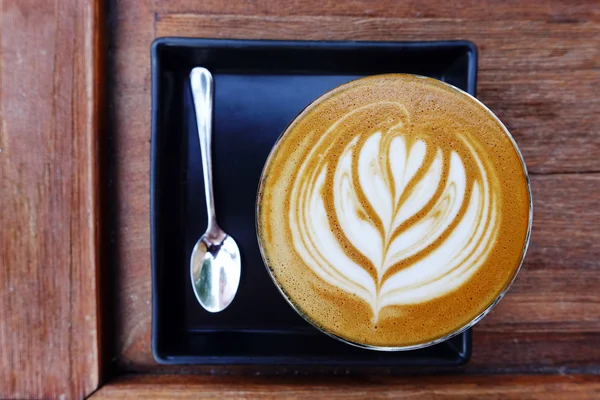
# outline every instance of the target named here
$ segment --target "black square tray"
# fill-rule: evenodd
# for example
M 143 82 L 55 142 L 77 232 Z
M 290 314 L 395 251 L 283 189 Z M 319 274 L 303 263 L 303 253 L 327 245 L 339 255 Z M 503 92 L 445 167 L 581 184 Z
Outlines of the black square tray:
M 325 92 L 343 83 L 367 75 L 394 72 L 414 73 L 440 79 L 475 94 L 477 55 L 474 43 L 463 41 L 435 42 L 305 42 L 160 38 L 151 47 L 152 75 L 151 233 L 153 294 L 152 344 L 156 361 L 172 364 L 265 364 L 355 366 L 450 366 L 467 363 L 471 350 L 470 330 L 434 347 L 405 352 L 382 352 L 360 349 L 337 341 L 317 331 L 295 313 L 278 292 L 267 273 L 260 255 L 255 232 L 255 204 L 258 180 L 264 163 L 272 146 L 287 124 L 310 102 Z M 190 284 L 189 259 L 193 246 L 207 227 L 200 152 L 188 79 L 189 71 L 195 66 L 204 66 L 213 73 L 215 84 L 213 139 L 213 167 L 216 208 L 221 227 L 236 239 L 242 254 L 242 274 L 238 295 L 228 309 L 218 314 L 209 314 L 197 303 Z

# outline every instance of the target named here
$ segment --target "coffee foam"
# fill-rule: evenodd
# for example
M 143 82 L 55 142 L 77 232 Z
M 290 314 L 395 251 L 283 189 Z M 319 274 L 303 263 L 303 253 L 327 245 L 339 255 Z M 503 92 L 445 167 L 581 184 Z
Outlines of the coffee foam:
M 501 125 L 487 110 L 464 94 L 434 80 L 404 75 L 388 75 L 359 80 L 336 89 L 315 102 L 292 123 L 276 146 L 266 165 L 259 198 L 258 226 L 263 252 L 276 279 L 290 299 L 309 319 L 326 330 L 353 342 L 383 346 L 402 346 L 430 341 L 460 327 L 481 313 L 508 283 L 519 265 L 528 224 L 529 201 L 525 174 L 516 150 Z M 448 305 L 459 306 L 459 310 L 447 310 Z M 446 307 L 436 307 L 442 300 Z

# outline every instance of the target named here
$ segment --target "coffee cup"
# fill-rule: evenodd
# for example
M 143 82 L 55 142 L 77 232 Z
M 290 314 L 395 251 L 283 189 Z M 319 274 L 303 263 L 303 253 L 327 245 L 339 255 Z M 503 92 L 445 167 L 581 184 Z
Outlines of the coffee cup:
M 290 305 L 312 325 L 329 335 L 352 345 L 375 350 L 407 350 L 425 347 L 447 340 L 474 325 L 496 305 L 514 281 L 527 250 L 532 222 L 531 190 L 524 160 L 513 138 L 499 119 L 482 103 L 470 95 L 446 83 L 430 78 L 404 74 L 391 74 L 362 78 L 337 87 L 314 101 L 291 122 L 275 144 L 264 166 L 257 197 L 257 236 L 264 262 L 274 282 Z

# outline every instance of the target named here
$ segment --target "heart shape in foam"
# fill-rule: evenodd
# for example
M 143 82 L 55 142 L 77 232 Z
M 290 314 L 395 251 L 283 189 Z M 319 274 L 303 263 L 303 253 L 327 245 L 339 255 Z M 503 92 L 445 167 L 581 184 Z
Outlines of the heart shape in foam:
M 299 167 L 290 197 L 290 230 L 295 250 L 311 270 L 327 283 L 339 289 L 354 294 L 369 304 L 373 312 L 373 323 L 377 322 L 381 310 L 388 306 L 421 303 L 451 292 L 466 282 L 484 262 L 492 247 L 498 231 L 500 209 L 494 183 L 497 178 L 491 166 L 480 155 L 477 143 L 465 136 L 454 140 L 451 146 L 441 144 L 439 135 L 416 132 L 418 128 L 410 125 L 410 115 L 402 104 L 391 102 L 378 102 L 353 110 L 332 124 Z

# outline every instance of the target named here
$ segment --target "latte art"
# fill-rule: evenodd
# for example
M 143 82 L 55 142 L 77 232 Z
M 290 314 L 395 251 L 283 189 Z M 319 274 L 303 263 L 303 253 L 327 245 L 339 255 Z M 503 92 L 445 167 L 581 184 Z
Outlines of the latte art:
M 325 332 L 359 346 L 398 350 L 423 347 L 461 331 L 489 311 L 510 285 L 522 261 L 531 225 L 531 198 L 523 161 L 511 137 L 499 120 L 483 105 L 468 95 L 437 80 L 409 75 L 382 75 L 357 80 L 341 86 L 315 100 L 291 123 L 274 147 L 264 167 L 257 198 L 257 233 L 263 257 L 274 282 L 297 311 L 308 321 Z
M 406 134 L 410 117 L 402 104 L 390 102 L 377 102 L 349 112 L 332 124 L 299 167 L 290 197 L 290 229 L 294 247 L 303 260 L 320 278 L 340 289 L 359 297 L 369 304 L 373 312 L 373 322 L 377 321 L 380 310 L 389 305 L 402 305 L 427 301 L 457 289 L 483 264 L 498 233 L 497 179 L 493 170 L 482 159 L 468 137 L 458 137 L 454 149 L 437 146 L 435 136 L 413 132 Z

